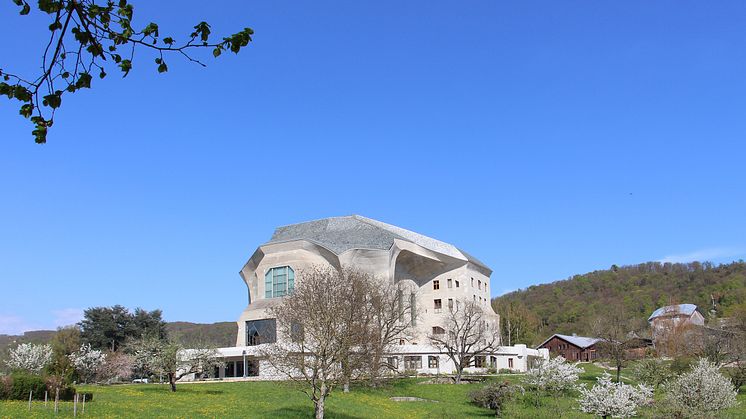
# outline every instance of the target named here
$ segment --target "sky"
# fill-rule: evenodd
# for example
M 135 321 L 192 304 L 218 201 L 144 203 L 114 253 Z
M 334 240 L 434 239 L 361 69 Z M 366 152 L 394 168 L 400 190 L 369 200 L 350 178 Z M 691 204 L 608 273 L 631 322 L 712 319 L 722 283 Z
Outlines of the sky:
M 168 56 L 169 73 L 158 74 L 151 53 L 138 50 L 131 74 L 123 80 L 112 67 L 106 80 L 93 79 L 93 89 L 65 96 L 46 145 L 34 144 L 29 123 L 17 114 L 18 103 L 0 99 L 0 334 L 52 328 L 78 321 L 85 307 L 119 305 L 163 310 L 165 320 L 201 322 L 235 321 L 245 307 L 247 292 L 238 272 L 257 247 L 269 239 L 275 227 L 330 216 L 361 214 L 455 244 L 491 266 L 493 295 L 611 266 L 653 261 L 709 260 L 718 263 L 746 258 L 746 202 L 744 164 L 746 152 L 746 2 L 622 1 L 404 1 L 134 1 L 136 27 L 157 21 L 161 34 L 183 40 L 197 22 L 206 20 L 218 36 L 253 27 L 255 40 L 238 55 L 201 52 L 206 68 Z M 36 75 L 49 22 L 37 13 L 19 17 L 12 2 L 0 3 L 0 69 Z

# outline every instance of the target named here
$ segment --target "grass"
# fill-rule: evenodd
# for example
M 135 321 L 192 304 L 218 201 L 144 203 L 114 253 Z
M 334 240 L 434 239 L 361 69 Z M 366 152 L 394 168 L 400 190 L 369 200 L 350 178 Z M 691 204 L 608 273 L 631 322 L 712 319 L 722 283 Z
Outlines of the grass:
M 270 418 L 313 417 L 312 402 L 291 383 L 275 382 L 224 382 L 211 384 L 179 384 L 177 393 L 170 393 L 167 386 L 158 384 L 103 386 L 81 386 L 80 390 L 94 392 L 95 401 L 86 404 L 85 417 L 106 418 L 193 418 L 210 417 L 231 418 L 235 417 Z M 382 388 L 353 387 L 352 392 L 345 394 L 336 390 L 327 401 L 327 418 L 380 418 L 403 417 L 408 418 L 493 417 L 492 412 L 469 403 L 467 394 L 483 384 L 450 385 L 444 384 L 419 384 L 423 379 L 400 379 Z M 577 410 L 576 396 L 570 395 L 556 398 L 547 396 L 539 397 L 529 394 L 517 397 L 505 406 L 504 418 L 592 418 Z M 46 409 L 43 402 L 33 401 L 32 411 L 28 412 L 28 401 L 2 401 L 0 405 L 0 418 L 39 417 L 55 417 L 51 402 Z M 581 383 L 593 384 L 603 369 L 595 365 L 586 364 L 580 378 Z M 746 417 L 746 395 L 739 395 L 740 406 L 721 413 L 716 417 L 729 418 Z M 439 402 L 394 402 L 388 399 L 395 396 L 410 396 Z M 61 403 L 59 417 L 73 417 L 72 403 Z M 521 375 L 500 375 L 496 379 L 519 383 Z M 641 417 L 657 418 L 654 408 L 645 408 L 640 411 Z

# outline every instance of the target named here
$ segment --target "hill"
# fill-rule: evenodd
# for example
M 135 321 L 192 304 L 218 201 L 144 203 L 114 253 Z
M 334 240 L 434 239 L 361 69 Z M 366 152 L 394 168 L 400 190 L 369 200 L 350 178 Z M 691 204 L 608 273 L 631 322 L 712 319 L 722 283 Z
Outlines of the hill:
M 501 313 L 511 306 L 520 308 L 531 326 L 530 343 L 537 343 L 554 333 L 592 335 L 592 322 L 612 307 L 620 307 L 632 318 L 636 319 L 638 326 L 645 327 L 648 316 L 658 307 L 676 303 L 692 303 L 697 305 L 706 317 L 727 317 L 737 306 L 746 302 L 746 262 L 740 261 L 716 266 L 708 262 L 703 263 L 697 262 L 682 264 L 651 262 L 621 267 L 613 266 L 609 269 L 573 276 L 568 279 L 547 284 L 531 286 L 493 299 L 493 306 Z

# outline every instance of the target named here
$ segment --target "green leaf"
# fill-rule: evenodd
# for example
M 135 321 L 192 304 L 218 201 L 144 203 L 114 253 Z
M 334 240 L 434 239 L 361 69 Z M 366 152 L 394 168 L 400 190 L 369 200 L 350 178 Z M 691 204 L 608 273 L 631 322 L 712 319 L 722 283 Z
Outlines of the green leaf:
M 161 62 L 159 66 L 158 67 L 158 71 L 159 73 L 163 73 L 168 71 L 168 68 L 165 62 Z
M 223 50 L 219 47 L 216 47 L 213 51 L 213 56 L 217 58 L 218 57 L 221 55 L 222 51 Z
M 53 109 L 59 108 L 61 105 L 61 97 L 62 91 L 58 91 L 54 93 L 43 97 L 43 104 L 52 108 Z
M 175 42 L 173 38 L 169 37 L 167 37 L 162 40 L 164 44 L 171 46 L 174 42 Z
M 131 69 L 132 69 L 132 65 L 131 60 L 125 59 L 126 60 L 122 60 L 119 64 L 119 66 L 124 74 L 123 77 L 126 77 Z
M 107 74 L 102 68 L 101 71 L 99 75 L 100 79 L 102 79 L 106 77 Z
M 29 4 L 24 2 L 23 7 L 22 5 L 22 10 L 20 11 L 20 15 L 28 15 L 30 11 L 30 7 Z
M 78 79 L 76 83 L 76 88 L 90 88 L 91 86 L 92 77 L 89 73 L 83 72 L 78 75 Z
M 32 104 L 24 104 L 20 109 L 20 114 L 26 118 L 28 118 L 32 115 L 33 111 L 34 108 Z

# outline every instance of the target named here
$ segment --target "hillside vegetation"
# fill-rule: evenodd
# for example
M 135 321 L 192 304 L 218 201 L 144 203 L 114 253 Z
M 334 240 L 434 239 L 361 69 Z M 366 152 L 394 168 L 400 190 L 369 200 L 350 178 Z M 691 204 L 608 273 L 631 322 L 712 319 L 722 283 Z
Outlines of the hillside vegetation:
M 508 306 L 520 309 L 520 320 L 530 325 L 529 342 L 535 344 L 554 333 L 592 335 L 593 322 L 613 307 L 620 307 L 633 319 L 637 329 L 645 329 L 647 317 L 657 308 L 666 305 L 680 303 L 692 303 L 697 305 L 705 317 L 723 317 L 729 315 L 746 301 L 746 262 L 740 261 L 727 264 L 717 265 L 695 262 L 685 264 L 650 262 L 636 265 L 611 268 L 574 276 L 568 279 L 547 284 L 533 286 L 504 295 L 493 300 L 493 306 L 500 312 L 504 312 Z

